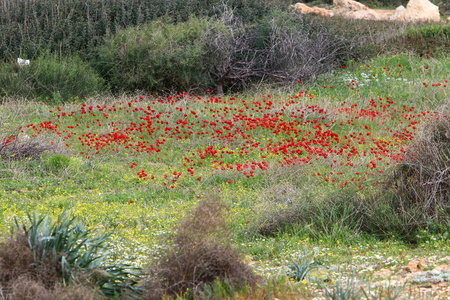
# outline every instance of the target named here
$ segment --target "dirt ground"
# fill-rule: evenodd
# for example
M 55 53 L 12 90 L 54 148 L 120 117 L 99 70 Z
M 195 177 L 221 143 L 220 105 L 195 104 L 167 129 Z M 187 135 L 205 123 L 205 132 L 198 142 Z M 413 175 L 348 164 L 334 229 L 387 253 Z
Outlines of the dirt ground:
M 389 269 L 381 269 L 373 273 L 373 279 L 376 280 L 377 285 L 384 285 L 391 284 L 402 286 L 404 285 L 408 292 L 402 293 L 407 297 L 403 299 L 450 299 L 450 262 L 450 257 L 446 257 L 438 261 L 436 266 L 429 261 L 431 260 L 421 259 L 410 261 L 401 271 L 394 273 Z M 441 265 L 440 262 L 446 262 Z M 409 297 L 405 295 L 409 294 Z

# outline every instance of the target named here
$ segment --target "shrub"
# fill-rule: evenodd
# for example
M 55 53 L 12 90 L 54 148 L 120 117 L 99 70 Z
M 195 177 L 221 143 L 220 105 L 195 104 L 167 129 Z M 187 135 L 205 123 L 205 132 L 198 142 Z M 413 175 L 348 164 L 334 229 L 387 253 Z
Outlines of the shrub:
M 18 139 L 16 135 L 8 135 L 4 137 L 0 137 L 0 158 L 3 160 L 18 160 L 30 158 L 32 159 L 36 159 L 42 156 L 44 152 L 49 151 L 53 148 L 52 147 L 43 143 L 43 141 L 34 141 L 28 140 L 22 141 Z
M 77 57 L 65 58 L 59 58 L 56 56 L 46 55 L 34 60 L 29 66 L 20 67 L 14 64 L 3 64 L 0 70 L 0 84 L 1 88 L 0 93 L 5 96 L 18 96 L 28 98 L 32 97 L 44 100 L 57 102 L 79 98 L 85 98 L 99 92 L 102 89 L 103 81 L 89 65 Z
M 273 82 L 295 82 L 299 79 L 308 80 L 330 70 L 349 58 L 353 46 L 351 40 L 329 31 L 326 27 L 310 18 L 298 14 L 286 13 L 279 11 L 269 14 L 256 25 L 250 26 L 238 18 L 230 8 L 224 7 L 220 17 L 210 28 L 205 37 L 205 43 L 207 54 L 205 58 L 210 76 L 214 79 L 217 85 L 219 95 L 223 90 L 223 85 L 228 82 L 239 81 L 244 87 L 250 85 L 252 81 L 264 79 Z
M 396 166 L 389 175 L 386 183 L 382 190 L 376 195 L 371 197 L 369 201 L 365 201 L 363 209 L 364 217 L 362 225 L 362 229 L 370 233 L 377 234 L 382 236 L 394 235 L 410 242 L 416 242 L 419 230 L 437 230 L 442 234 L 447 230 L 450 223 L 450 171 L 449 167 L 450 155 L 450 122 L 447 111 L 439 119 L 431 122 L 425 126 L 421 134 L 413 144 L 408 147 L 404 160 Z
M 114 91 L 127 90 L 145 90 L 149 91 L 166 90 L 189 90 L 192 86 L 205 84 L 209 81 L 205 70 L 203 48 L 200 37 L 205 33 L 207 21 L 203 19 L 191 19 L 187 22 L 176 25 L 155 21 L 143 26 L 124 30 L 109 38 L 99 52 L 99 56 L 96 66 L 101 73 L 109 82 Z
M 216 19 L 192 19 L 185 23 L 169 24 L 156 21 L 144 27 L 134 28 L 125 30 L 107 40 L 105 45 L 100 49 L 97 67 L 101 73 L 111 84 L 114 90 L 170 90 L 185 91 L 200 87 L 210 86 L 213 80 L 219 94 L 223 93 L 224 86 L 238 82 L 243 88 L 255 81 L 268 80 L 272 82 L 295 82 L 299 79 L 306 80 L 328 71 L 354 56 L 356 42 L 332 31 L 322 24 L 306 17 L 289 13 L 275 12 L 257 24 L 249 25 L 239 18 L 231 8 L 223 5 Z
M 45 300 L 49 299 L 72 300 L 82 299 L 87 300 L 93 300 L 106 299 L 101 294 L 85 286 L 78 285 L 67 287 L 57 287 L 54 289 L 48 289 L 39 281 L 34 280 L 27 277 L 20 277 L 15 280 L 10 289 L 10 292 L 7 299 L 16 300 Z
M 257 220 L 249 227 L 251 231 L 266 236 L 272 236 L 284 231 L 294 230 L 299 231 L 312 237 L 320 239 L 326 237 L 332 237 L 338 239 L 348 236 L 350 231 L 353 234 L 358 233 L 360 224 L 359 217 L 359 199 L 354 190 L 346 192 L 340 192 L 331 194 L 322 199 L 317 199 L 313 200 L 302 198 L 288 204 L 281 208 L 277 205 L 262 211 Z
M 20 97 L 27 98 L 32 96 L 33 90 L 33 85 L 27 73 L 15 63 L 0 63 L 0 95 L 7 97 Z
M 59 154 L 55 154 L 45 158 L 44 165 L 44 167 L 47 172 L 51 172 L 56 174 L 60 172 L 68 167 L 70 163 L 70 158 L 66 156 Z
M 225 282 L 233 287 L 241 287 L 246 284 L 255 283 L 256 277 L 249 266 L 245 264 L 236 250 L 231 246 L 229 238 L 229 230 L 226 225 L 224 214 L 228 208 L 216 197 L 207 195 L 198 205 L 190 215 L 186 216 L 179 226 L 173 238 L 173 244 L 169 245 L 166 253 L 161 256 L 156 264 L 149 266 L 149 276 L 145 284 L 147 291 L 145 299 L 159 299 L 165 296 L 172 296 L 183 295 L 189 291 L 190 295 L 195 297 L 196 293 L 201 293 L 205 288 L 219 281 Z
M 450 25 L 432 24 L 427 25 L 414 27 L 409 29 L 402 35 L 395 37 L 390 43 L 395 51 L 399 52 L 404 50 L 420 55 L 441 55 L 450 52 Z
M 65 58 L 59 58 L 55 56 L 45 56 L 36 60 L 28 68 L 24 68 L 32 82 L 34 87 L 33 92 L 33 96 L 39 98 L 59 100 L 69 100 L 75 98 L 85 98 L 99 92 L 102 87 L 102 80 L 90 66 L 79 58 L 75 57 Z
M 343 37 L 353 43 L 353 47 L 351 53 L 351 58 L 355 60 L 363 60 L 375 57 L 381 52 L 386 52 L 391 51 L 395 54 L 402 51 L 402 48 L 397 48 L 395 42 L 393 39 L 404 34 L 405 30 L 413 26 L 412 24 L 401 22 L 379 21 L 348 19 L 337 17 L 332 18 L 319 16 L 308 16 L 316 22 L 327 28 L 329 32 Z

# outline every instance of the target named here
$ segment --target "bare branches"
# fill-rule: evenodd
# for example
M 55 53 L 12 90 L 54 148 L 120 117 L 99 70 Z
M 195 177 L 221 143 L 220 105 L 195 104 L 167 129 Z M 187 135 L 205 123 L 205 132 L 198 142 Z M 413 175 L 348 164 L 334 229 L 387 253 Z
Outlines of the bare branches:
M 321 25 L 304 22 L 303 17 L 291 14 L 279 15 L 269 20 L 266 24 L 247 25 L 236 17 L 231 9 L 224 5 L 216 21 L 212 23 L 203 37 L 206 47 L 210 75 L 217 85 L 219 94 L 223 93 L 223 87 L 227 82 L 234 81 L 246 82 L 261 78 L 282 82 L 313 78 L 320 74 L 331 70 L 334 66 L 347 57 L 355 44 L 342 36 L 330 33 Z

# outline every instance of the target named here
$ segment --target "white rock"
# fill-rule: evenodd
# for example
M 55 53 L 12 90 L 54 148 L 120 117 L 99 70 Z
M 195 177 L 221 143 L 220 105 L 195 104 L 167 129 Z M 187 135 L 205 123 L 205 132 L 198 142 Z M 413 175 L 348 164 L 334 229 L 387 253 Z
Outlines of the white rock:
M 298 3 L 294 5 L 294 9 L 298 11 L 303 14 L 316 14 L 324 16 L 332 17 L 335 14 L 330 10 L 325 9 L 313 6 L 315 7 L 310 7 L 302 3 Z
M 404 18 L 406 22 L 440 22 L 441 20 L 439 12 L 439 7 L 427 0 L 410 0 L 406 6 L 406 10 L 404 14 Z
M 404 16 L 406 9 L 405 7 L 401 5 L 402 6 L 397 7 L 397 8 L 394 13 L 390 18 L 390 20 L 395 21 L 404 21 Z
M 376 20 L 380 20 L 381 18 L 376 12 L 365 5 L 353 0 L 333 0 L 333 11 L 334 15 L 339 16 L 350 19 L 355 19 Z
M 17 62 L 19 66 L 25 66 L 30 64 L 30 60 L 23 59 L 19 58 L 17 58 Z

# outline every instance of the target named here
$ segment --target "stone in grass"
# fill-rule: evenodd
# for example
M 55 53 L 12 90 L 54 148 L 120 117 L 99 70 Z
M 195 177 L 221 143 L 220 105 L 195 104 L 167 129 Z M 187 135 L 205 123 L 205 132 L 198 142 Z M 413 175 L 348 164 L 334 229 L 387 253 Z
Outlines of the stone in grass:
M 429 265 L 425 259 L 415 259 L 417 260 L 410 261 L 405 268 L 405 272 L 406 271 L 410 273 L 414 273 L 420 271 L 421 271 Z

